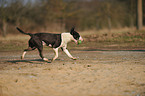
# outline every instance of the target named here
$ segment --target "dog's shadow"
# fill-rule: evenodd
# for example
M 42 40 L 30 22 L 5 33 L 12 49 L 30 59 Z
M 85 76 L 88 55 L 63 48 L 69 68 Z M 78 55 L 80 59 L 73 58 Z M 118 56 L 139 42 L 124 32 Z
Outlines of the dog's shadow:
M 34 63 L 32 64 L 36 63 L 39 64 L 46 63 L 46 61 L 41 60 L 43 59 L 38 59 L 28 60 L 24 59 L 26 60 L 10 60 L 5 62 L 14 63 L 16 64 L 20 62 L 29 63 Z M 47 63 L 51 63 L 51 58 L 48 62 L 47 60 Z

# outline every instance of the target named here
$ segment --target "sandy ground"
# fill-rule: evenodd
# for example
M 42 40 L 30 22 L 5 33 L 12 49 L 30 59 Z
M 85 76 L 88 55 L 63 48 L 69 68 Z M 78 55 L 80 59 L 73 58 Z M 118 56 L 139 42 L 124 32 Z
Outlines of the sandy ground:
M 52 63 L 43 62 L 39 57 L 36 50 L 27 54 L 25 60 L 20 60 L 21 52 L 0 52 L 0 96 L 145 96 L 145 51 L 120 51 L 90 50 L 73 50 L 69 51 L 78 59 L 76 60 L 72 60 L 67 57 L 61 50 L 59 53 L 59 58 Z M 46 57 L 50 59 L 54 56 L 53 51 L 49 52 L 44 52 Z

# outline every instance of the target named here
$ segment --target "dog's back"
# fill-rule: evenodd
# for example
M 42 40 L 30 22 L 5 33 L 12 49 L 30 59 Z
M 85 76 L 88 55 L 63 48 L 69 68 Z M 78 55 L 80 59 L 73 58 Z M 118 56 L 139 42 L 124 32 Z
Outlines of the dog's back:
M 61 42 L 61 34 L 57 34 L 47 33 L 35 33 L 37 34 L 32 34 L 34 35 L 30 38 L 39 38 L 40 41 L 42 42 L 42 41 L 46 43 L 47 46 L 50 46 L 51 44 L 51 47 L 55 48 L 60 46 Z

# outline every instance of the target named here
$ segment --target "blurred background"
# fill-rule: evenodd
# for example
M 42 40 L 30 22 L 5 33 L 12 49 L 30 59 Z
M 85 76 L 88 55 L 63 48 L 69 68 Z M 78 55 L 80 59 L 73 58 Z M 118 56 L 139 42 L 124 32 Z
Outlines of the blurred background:
M 84 30 L 93 29 L 97 30 L 104 29 L 108 29 L 110 30 L 116 28 L 122 28 L 126 27 L 131 28 L 135 27 L 137 22 L 136 17 L 137 19 L 137 1 L 139 0 L 0 0 L 0 34 L 4 36 L 8 34 L 18 33 L 15 29 L 16 26 L 18 26 L 30 31 L 59 31 L 68 31 L 73 26 L 77 26 L 78 29 L 82 31 Z M 145 1 L 143 0 L 142 4 L 143 8 L 143 15 L 144 25 L 145 23 L 145 10 L 144 5 L 145 7 Z
M 123 42 L 139 42 L 142 44 L 135 44 L 138 46 L 144 46 L 145 44 L 145 32 L 143 26 L 144 24 L 145 26 L 145 0 L 0 0 L 0 38 L 8 37 L 6 36 L 10 35 L 14 35 L 20 34 L 15 28 L 17 26 L 21 28 L 27 32 L 60 32 L 58 33 L 69 31 L 72 26 L 76 26 L 76 30 L 80 32 L 84 37 L 86 41 L 97 42 L 114 42 L 118 43 Z M 5 39 L 1 39 L 0 43 L 4 43 Z

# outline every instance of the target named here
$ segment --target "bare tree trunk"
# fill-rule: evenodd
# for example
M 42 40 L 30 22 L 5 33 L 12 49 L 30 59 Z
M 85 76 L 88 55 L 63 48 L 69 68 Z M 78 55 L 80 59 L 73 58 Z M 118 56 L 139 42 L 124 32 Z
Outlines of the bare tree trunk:
M 134 10 L 133 6 L 134 8 L 133 2 L 135 1 L 131 0 L 131 1 L 130 5 L 131 3 L 130 9 L 131 9 L 129 17 L 130 21 L 130 27 L 133 28 L 134 26 L 134 19 L 133 8 Z
M 109 32 L 111 32 L 111 26 L 112 28 L 111 23 L 111 18 L 110 13 L 111 15 L 110 8 L 111 10 L 110 6 L 111 6 L 108 2 L 106 6 L 107 6 L 107 15 L 108 27 Z
M 108 16 L 108 27 L 110 33 L 111 31 L 111 18 L 112 17 Z
M 7 22 L 6 24 L 5 20 L 3 20 L 2 31 L 2 36 L 5 37 L 6 37 L 7 33 Z
M 137 0 L 137 29 L 140 30 L 142 29 L 143 23 L 142 8 L 142 0 Z

